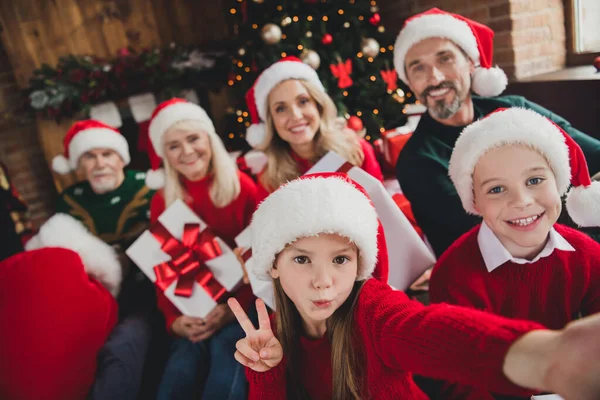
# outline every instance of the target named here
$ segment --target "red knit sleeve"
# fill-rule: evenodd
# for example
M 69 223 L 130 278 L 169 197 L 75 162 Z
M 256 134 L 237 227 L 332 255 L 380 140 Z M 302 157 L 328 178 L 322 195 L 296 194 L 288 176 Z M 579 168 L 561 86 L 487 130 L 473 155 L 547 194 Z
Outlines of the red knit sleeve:
M 362 169 L 377 179 L 383 182 L 383 175 L 379 164 L 376 158 L 375 152 L 371 144 L 364 139 L 361 139 L 360 142 L 362 150 L 364 154 L 364 160 L 361 166 Z
M 182 314 L 169 300 L 160 289 L 156 288 L 157 303 L 158 307 L 164 315 L 166 329 L 169 334 L 173 335 L 172 326 L 175 320 Z
M 280 363 L 275 367 L 265 372 L 256 372 L 246 367 L 246 376 L 249 383 L 249 391 L 248 400 L 279 399 L 286 399 L 286 382 L 285 373 L 286 365 L 284 357 Z
M 579 231 L 573 233 L 578 236 L 581 235 L 582 246 L 568 236 L 561 230 L 561 234 L 574 246 L 576 246 L 576 251 L 573 255 L 576 263 L 587 266 L 585 273 L 587 280 L 587 286 L 581 307 L 581 310 L 584 315 L 589 315 L 600 312 L 600 244 Z
M 535 329 L 545 329 L 541 325 L 533 322 L 512 320 L 474 310 L 441 304 L 426 307 L 415 301 L 409 300 L 405 293 L 393 290 L 387 285 L 372 279 L 366 282 L 361 292 L 355 316 L 358 327 L 366 341 L 371 343 L 375 352 L 387 367 L 410 372 L 420 375 L 451 382 L 458 382 L 502 394 L 527 396 L 530 392 L 511 383 L 503 374 L 503 365 L 506 354 L 513 343 L 524 334 Z
M 150 220 L 151 224 L 154 224 L 165 209 L 165 203 L 162 189 L 160 190 L 153 195 L 150 206 Z
M 243 196 L 244 203 L 243 222 L 243 226 L 246 227 L 250 224 L 252 216 L 258 205 L 263 196 L 260 191 L 259 185 L 254 182 L 251 178 L 242 172 L 239 172 L 240 180 L 240 188 L 241 186 L 240 196 Z

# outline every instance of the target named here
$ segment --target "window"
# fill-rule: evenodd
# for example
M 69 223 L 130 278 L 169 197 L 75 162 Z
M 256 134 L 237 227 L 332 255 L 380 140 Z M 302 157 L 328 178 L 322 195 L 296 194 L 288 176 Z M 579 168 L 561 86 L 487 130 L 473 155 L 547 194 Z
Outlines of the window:
M 600 0 L 567 0 L 565 9 L 567 34 L 567 62 L 571 65 L 591 65 L 595 56 L 600 55 L 600 15 Z

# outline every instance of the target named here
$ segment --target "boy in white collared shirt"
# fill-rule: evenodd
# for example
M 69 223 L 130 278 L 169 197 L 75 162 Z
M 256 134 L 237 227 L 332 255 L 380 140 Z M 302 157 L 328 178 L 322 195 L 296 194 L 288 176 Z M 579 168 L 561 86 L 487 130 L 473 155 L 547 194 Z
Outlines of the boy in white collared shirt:
M 572 184 L 566 203 L 571 218 L 580 226 L 600 226 L 600 183 L 592 183 L 580 148 L 562 129 L 544 117 L 530 110 L 511 108 L 499 110 L 465 128 L 456 142 L 450 162 L 449 172 L 466 212 L 483 216 L 483 222 L 457 240 L 439 259 L 432 273 L 430 285 L 431 302 L 444 302 L 468 306 L 513 318 L 534 320 L 552 329 L 560 329 L 580 314 L 589 314 L 600 311 L 600 245 L 581 232 L 556 223 L 561 210 L 561 198 Z
M 574 185 L 567 195 L 566 206 L 571 217 L 579 226 L 600 226 L 600 183 L 592 183 L 581 148 L 557 125 L 534 111 L 518 108 L 498 110 L 465 128 L 457 140 L 450 160 L 449 173 L 466 212 L 483 217 L 482 223 L 463 235 L 441 256 L 432 272 L 429 291 L 431 302 L 442 302 L 471 307 L 512 318 L 533 320 L 553 329 L 560 329 L 581 314 L 590 314 L 600 311 L 600 245 L 583 233 L 556 223 L 562 208 L 561 197 Z M 492 399 L 492 394 L 465 391 L 457 386 L 447 385 L 445 398 Z

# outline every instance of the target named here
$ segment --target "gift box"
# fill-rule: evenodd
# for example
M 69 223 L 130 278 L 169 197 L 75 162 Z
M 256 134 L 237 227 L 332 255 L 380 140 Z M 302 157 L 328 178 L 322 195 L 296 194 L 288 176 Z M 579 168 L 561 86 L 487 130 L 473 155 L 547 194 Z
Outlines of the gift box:
M 432 266 L 436 260 L 434 255 L 422 239 L 381 182 L 360 168 L 353 166 L 336 153 L 330 151 L 309 170 L 306 174 L 321 172 L 346 172 L 348 176 L 362 186 L 369 195 L 384 229 L 388 251 L 389 265 L 389 276 L 388 283 L 393 287 L 400 290 L 406 290 L 424 271 Z
M 426 110 L 426 109 L 423 105 L 414 103 L 415 104 L 407 104 L 403 110 L 408 117 L 407 123 L 403 126 L 383 132 L 381 136 L 382 140 L 381 144 L 383 156 L 388 168 L 390 167 L 394 169 L 399 155 L 402 150 L 412 135 L 418 124 L 421 116 Z
M 148 276 L 183 315 L 205 318 L 212 309 L 226 298 L 229 293 L 235 291 L 243 280 L 243 269 L 237 257 L 224 241 L 216 236 L 206 224 L 181 200 L 177 200 L 160 215 L 157 223 L 147 230 L 127 249 L 126 253 L 144 274 Z
M 267 163 L 267 158 L 266 154 L 260 151 L 252 150 L 244 154 L 242 152 L 238 151 L 230 153 L 230 156 L 235 159 L 239 169 L 243 172 L 249 175 L 253 176 L 257 176 L 265 167 Z
M 275 303 L 272 280 L 266 281 L 258 278 L 251 272 L 249 267 L 251 262 L 250 259 L 252 255 L 251 245 L 252 241 L 252 236 L 251 229 L 247 226 L 235 239 L 237 247 L 245 249 L 241 256 L 246 263 L 248 271 L 248 277 L 250 285 L 255 296 L 262 299 L 269 308 L 275 311 Z

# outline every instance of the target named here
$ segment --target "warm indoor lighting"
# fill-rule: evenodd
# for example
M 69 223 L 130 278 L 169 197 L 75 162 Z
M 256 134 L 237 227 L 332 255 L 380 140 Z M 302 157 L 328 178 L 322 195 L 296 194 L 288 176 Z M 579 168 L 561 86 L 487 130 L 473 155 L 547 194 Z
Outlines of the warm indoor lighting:
M 343 9 L 339 9 L 338 12 L 339 15 L 343 15 L 344 14 L 344 10 Z
M 370 76 L 370 80 L 373 81 L 377 80 L 376 79 L 376 77 L 374 76 Z
M 327 16 L 323 16 L 322 19 L 325 23 L 326 22 L 328 21 L 328 17 Z
M 236 14 L 236 9 L 235 8 L 231 8 L 230 11 L 231 14 Z
M 378 113 L 379 115 L 379 110 L 378 109 L 374 109 L 373 112 L 373 114 L 377 115 Z
M 229 133 L 228 135 L 229 139 L 232 139 L 236 136 L 232 133 Z
M 313 19 L 313 17 L 312 16 L 308 16 L 307 19 L 308 21 L 312 21 Z
M 303 50 L 304 46 L 303 48 L 303 44 L 302 46 L 301 44 L 297 46 L 298 51 L 299 50 Z
M 361 111 L 357 111 L 356 115 L 360 117 L 361 115 L 362 117 L 362 112 Z

